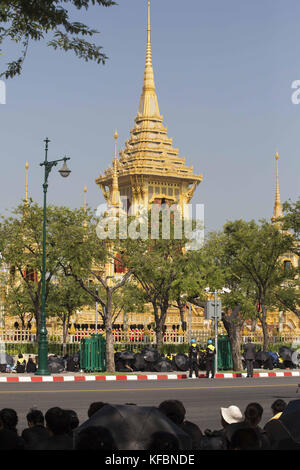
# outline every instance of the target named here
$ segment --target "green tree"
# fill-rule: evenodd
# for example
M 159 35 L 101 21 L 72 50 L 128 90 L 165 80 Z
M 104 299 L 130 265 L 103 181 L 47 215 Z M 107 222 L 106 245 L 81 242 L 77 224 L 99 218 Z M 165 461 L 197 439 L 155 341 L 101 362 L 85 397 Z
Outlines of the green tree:
M 294 203 L 290 201 L 283 204 L 284 217 L 280 221 L 284 230 L 290 231 L 294 239 L 294 243 L 289 253 L 298 257 L 298 266 L 289 266 L 289 276 L 282 285 L 280 285 L 276 293 L 276 299 L 278 303 L 278 308 L 292 311 L 300 320 L 300 244 L 300 198 Z
M 284 216 L 282 220 L 283 224 L 283 228 L 287 230 L 292 230 L 294 237 L 296 241 L 300 242 L 300 198 L 294 203 L 290 201 L 283 204 Z M 295 244 L 296 253 L 300 254 L 299 244 Z
M 15 286 L 23 296 L 25 307 L 30 300 L 29 311 L 34 314 L 38 337 L 40 324 L 41 310 L 42 240 L 43 208 L 32 202 L 27 205 L 20 205 L 13 211 L 12 216 L 7 218 L 3 217 L 0 226 L 0 250 L 3 260 L 15 273 Z M 46 315 L 49 309 L 48 295 L 55 284 L 55 278 L 63 272 L 61 266 L 63 259 L 60 244 L 61 239 L 60 232 L 62 226 L 67 232 L 67 227 L 76 226 L 79 233 L 84 234 L 84 226 L 85 214 L 83 209 L 73 210 L 63 207 L 49 206 L 47 208 L 47 224 L 46 261 L 47 265 L 46 282 Z
M 55 49 L 59 49 L 65 51 L 73 51 L 76 56 L 87 61 L 92 60 L 98 63 L 105 63 L 107 57 L 102 51 L 102 47 L 90 42 L 86 39 L 94 36 L 99 32 L 78 21 L 72 21 L 69 14 L 72 10 L 76 11 L 87 10 L 92 6 L 103 6 L 107 7 L 117 4 L 111 0 L 2 0 L 0 3 L 0 48 L 7 39 L 21 45 L 20 57 L 16 60 L 7 63 L 7 68 L 0 75 L 6 78 L 11 78 L 21 73 L 23 65 L 31 41 L 41 41 L 50 35 L 47 45 Z
M 63 344 L 66 343 L 70 319 L 76 311 L 84 306 L 92 306 L 92 299 L 83 289 L 78 286 L 78 284 L 73 277 L 65 276 L 61 272 L 58 277 L 56 277 L 50 290 L 47 303 L 48 316 L 54 316 L 59 319 L 62 325 L 63 337 Z
M 235 261 L 228 246 L 228 238 L 224 231 L 210 233 L 207 237 L 202 251 L 195 252 L 195 262 L 198 267 L 198 273 L 195 279 L 199 278 L 199 294 L 192 300 L 196 304 L 204 307 L 206 298 L 204 294 L 204 287 L 209 287 L 210 293 L 216 290 L 221 297 L 222 303 L 222 321 L 227 332 L 230 343 L 234 370 L 242 370 L 241 353 L 241 331 L 246 319 L 251 317 L 255 311 L 255 302 L 249 295 L 250 289 L 254 287 L 249 284 L 248 280 L 242 275 L 240 267 Z
M 114 340 L 112 328 L 114 316 L 114 299 L 116 298 L 118 290 L 124 287 L 131 277 L 131 272 L 128 271 L 122 275 L 115 277 L 114 273 L 107 275 L 107 269 L 109 265 L 113 266 L 116 259 L 115 254 L 115 250 L 112 243 L 102 239 L 97 236 L 97 226 L 100 220 L 92 213 L 87 216 L 83 233 L 81 227 L 77 227 L 76 224 L 61 226 L 59 243 L 62 256 L 61 261 L 61 265 L 66 276 L 72 276 L 78 284 L 93 300 L 99 304 L 99 312 L 102 318 L 106 335 L 106 367 L 109 372 L 115 372 L 114 353 Z M 97 291 L 95 288 L 95 284 L 100 287 Z
M 261 322 L 263 333 L 263 350 L 267 351 L 268 343 L 267 316 L 267 310 L 275 307 L 277 303 L 275 295 L 279 288 L 290 276 L 282 267 L 281 256 L 292 249 L 294 243 L 292 237 L 288 234 L 281 231 L 276 225 L 263 221 L 258 224 L 253 221 L 249 222 L 240 220 L 233 222 L 228 222 L 224 227 L 224 233 L 226 237 L 226 245 L 227 255 L 230 261 L 235 267 L 235 274 L 241 281 L 246 289 L 247 299 L 251 299 L 256 308 L 255 316 Z
M 5 298 L 4 306 L 6 315 L 14 317 L 19 317 L 21 323 L 22 329 L 26 329 L 26 325 L 25 321 L 27 316 L 31 313 L 32 309 L 32 302 L 27 289 L 22 282 L 17 284 L 13 281 L 7 285 L 7 292 L 4 298 Z M 31 316 L 28 320 L 30 321 L 34 315 L 32 313 Z
M 174 224 L 170 221 L 170 238 L 163 239 L 161 229 L 161 221 L 159 221 L 159 237 L 155 239 L 150 238 L 133 240 L 129 238 L 121 244 L 122 259 L 122 264 L 133 273 L 134 278 L 136 279 L 138 288 L 142 289 L 144 293 L 146 303 L 151 303 L 152 305 L 155 324 L 156 342 L 158 350 L 161 351 L 163 343 L 164 328 L 168 309 L 179 294 L 180 290 L 179 285 L 175 283 L 182 277 L 187 261 L 184 251 L 185 239 L 174 238 Z

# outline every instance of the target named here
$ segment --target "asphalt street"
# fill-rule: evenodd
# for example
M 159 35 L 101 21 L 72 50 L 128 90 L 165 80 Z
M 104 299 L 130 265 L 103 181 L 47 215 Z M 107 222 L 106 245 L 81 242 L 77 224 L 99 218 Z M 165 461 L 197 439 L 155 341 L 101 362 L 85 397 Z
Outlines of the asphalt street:
M 74 409 L 77 413 L 81 424 L 87 419 L 87 412 L 90 402 L 101 401 L 117 404 L 134 403 L 139 405 L 156 406 L 162 401 L 168 399 L 177 399 L 183 402 L 187 411 L 186 418 L 198 424 L 201 429 L 220 429 L 220 418 L 219 411 L 221 406 L 238 405 L 243 412 L 247 404 L 254 401 L 258 402 L 263 406 L 264 410 L 262 425 L 271 417 L 270 407 L 275 399 L 280 398 L 289 401 L 300 397 L 297 391 L 300 378 L 288 377 L 284 378 L 230 379 L 197 379 L 172 381 L 168 380 L 141 382 L 99 382 L 47 383 L 22 383 L 0 384 L 0 408 L 8 407 L 16 410 L 19 417 L 19 432 L 27 426 L 26 419 L 26 414 L 32 406 L 36 406 L 45 413 L 50 407 L 57 406 L 67 409 Z

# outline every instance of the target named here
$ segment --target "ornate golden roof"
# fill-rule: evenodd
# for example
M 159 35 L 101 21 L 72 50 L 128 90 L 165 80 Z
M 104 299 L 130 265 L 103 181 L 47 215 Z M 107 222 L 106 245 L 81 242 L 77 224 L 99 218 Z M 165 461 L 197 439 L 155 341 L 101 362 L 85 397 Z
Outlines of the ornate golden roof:
M 203 178 L 201 174 L 197 175 L 193 173 L 193 166 L 189 167 L 185 165 L 185 158 L 180 157 L 178 149 L 172 147 L 172 139 L 167 136 L 167 129 L 163 124 L 163 118 L 160 112 L 156 93 L 152 61 L 151 38 L 150 5 L 150 0 L 148 0 L 148 16 L 147 39 L 146 60 L 142 93 L 137 114 L 134 127 L 130 132 L 130 138 L 125 143 L 125 148 L 118 153 L 120 157 L 117 163 L 119 186 L 126 181 L 130 182 L 132 177 L 140 175 L 152 177 L 158 177 L 170 180 L 179 179 L 189 184 L 199 184 Z M 104 190 L 104 186 L 111 186 L 114 172 L 114 166 L 108 169 L 96 179 L 96 183 Z

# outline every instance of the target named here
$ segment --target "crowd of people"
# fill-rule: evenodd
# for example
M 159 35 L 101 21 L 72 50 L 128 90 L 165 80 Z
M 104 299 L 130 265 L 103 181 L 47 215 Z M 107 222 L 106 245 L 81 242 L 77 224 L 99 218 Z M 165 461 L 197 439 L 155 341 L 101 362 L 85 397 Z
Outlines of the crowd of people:
M 300 400 L 294 400 L 288 404 L 281 399 L 277 399 L 271 406 L 273 417 L 261 428 L 263 412 L 262 406 L 255 402 L 249 403 L 243 413 L 238 406 L 221 407 L 219 411 L 220 415 L 220 428 L 216 430 L 205 429 L 201 430 L 198 425 L 186 419 L 186 410 L 183 403 L 177 400 L 167 400 L 154 407 L 155 413 L 171 427 L 172 432 L 165 432 L 164 427 L 155 429 L 151 427 L 151 434 L 146 436 L 143 449 L 153 452 L 168 453 L 176 452 L 180 450 L 273 450 L 300 449 L 300 441 L 297 443 L 297 433 L 292 421 L 286 420 L 286 415 L 290 418 L 291 413 L 287 413 L 288 408 L 292 406 L 294 421 L 300 422 Z M 88 451 L 92 450 L 115 451 L 125 449 L 120 445 L 122 440 L 118 426 L 113 427 L 102 425 L 103 419 L 116 406 L 101 402 L 90 403 L 87 413 L 87 421 L 81 426 L 76 411 L 53 407 L 48 409 L 44 415 L 42 411 L 34 408 L 30 410 L 26 416 L 28 427 L 19 434 L 18 427 L 18 416 L 15 410 L 10 408 L 4 408 L 0 410 L 0 450 L 77 450 Z M 128 411 L 128 425 L 131 418 L 130 407 L 143 408 L 133 404 L 126 404 Z M 180 440 L 180 436 L 185 436 L 185 440 Z

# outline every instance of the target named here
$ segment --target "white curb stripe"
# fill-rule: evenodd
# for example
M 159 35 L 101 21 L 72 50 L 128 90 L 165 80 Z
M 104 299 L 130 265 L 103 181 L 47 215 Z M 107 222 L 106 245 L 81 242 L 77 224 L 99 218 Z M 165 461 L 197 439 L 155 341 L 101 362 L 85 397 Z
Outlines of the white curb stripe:
M 54 383 L 71 382 L 112 381 L 137 381 L 160 380 L 176 380 L 187 379 L 188 377 L 187 373 L 169 374 L 149 374 L 149 375 L 141 373 L 137 375 L 103 376 L 91 375 L 83 376 L 85 375 L 77 376 L 41 376 L 38 381 L 36 376 L 22 376 L 0 377 L 0 383 L 33 383 L 50 382 Z M 272 378 L 277 377 L 300 377 L 300 370 L 297 371 L 273 372 L 255 372 L 255 377 L 260 378 L 258 377 L 264 378 L 268 377 Z M 232 374 L 234 373 L 216 373 L 216 379 L 242 378 L 246 378 L 246 373 Z M 205 374 L 200 373 L 200 378 L 205 378 Z

